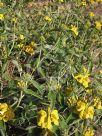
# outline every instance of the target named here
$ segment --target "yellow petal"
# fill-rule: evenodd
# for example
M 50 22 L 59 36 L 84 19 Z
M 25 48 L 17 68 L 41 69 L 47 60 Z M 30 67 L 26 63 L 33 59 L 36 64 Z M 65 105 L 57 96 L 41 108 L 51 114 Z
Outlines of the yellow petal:
M 19 37 L 20 40 L 24 40 L 24 38 L 25 38 L 23 34 L 20 34 Z
M 94 115 L 94 107 L 93 106 L 89 106 L 85 111 L 86 120 L 88 118 L 93 119 Z
M 1 119 L 2 121 L 3 117 L 0 113 L 0 121 Z
M 85 133 L 84 136 L 94 136 L 94 130 L 92 128 L 88 128 Z
M 51 118 L 52 117 L 48 116 L 46 128 L 50 130 L 52 129 Z
M 102 26 L 100 22 L 98 21 L 95 22 L 96 27 L 95 25 L 96 29 L 101 30 L 101 26 Z
M 0 14 L 0 20 L 2 20 L 3 22 L 4 18 L 4 14 Z
M 59 125 L 59 118 L 58 111 L 57 110 L 53 110 L 51 113 L 51 120 L 55 125 Z
M 4 114 L 8 109 L 8 105 L 5 103 L 0 103 L 0 114 Z
M 6 122 L 13 119 L 15 116 L 15 115 L 12 109 L 10 108 L 4 113 L 3 117 L 3 121 Z
M 46 126 L 45 122 L 47 118 L 47 114 L 44 110 L 40 110 L 42 111 L 39 111 L 38 116 L 38 126 L 42 126 L 40 127 L 45 128 L 46 127 L 45 124 Z
M 79 117 L 82 119 L 84 119 L 84 110 L 83 110 L 79 113 Z
M 77 102 L 77 106 L 76 107 L 77 111 L 80 111 L 85 110 L 86 106 L 86 103 L 80 100 L 80 101 Z
M 79 74 L 73 77 L 79 82 L 82 83 L 83 79 L 83 75 L 81 74 Z

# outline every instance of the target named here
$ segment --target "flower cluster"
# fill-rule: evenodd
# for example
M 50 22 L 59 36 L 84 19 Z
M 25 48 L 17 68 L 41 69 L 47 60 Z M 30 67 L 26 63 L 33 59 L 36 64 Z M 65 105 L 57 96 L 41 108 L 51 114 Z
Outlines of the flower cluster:
M 45 15 L 44 20 L 50 22 L 52 21 L 51 17 L 47 16 L 46 17 Z
M 77 27 L 73 25 L 71 25 L 71 29 L 70 29 L 77 37 L 78 35 L 79 31 L 78 33 L 78 27 Z
M 83 68 L 84 73 L 76 75 L 76 76 L 73 77 L 86 88 L 89 87 L 90 79 L 89 80 L 89 75 L 90 75 L 87 69 L 85 68 Z
M 70 96 L 67 100 L 67 104 L 70 106 L 75 106 L 78 100 L 78 97 L 74 95 Z
M 0 14 L 0 20 L 3 21 L 4 19 L 4 14 Z
M 102 25 L 100 21 L 96 21 L 95 24 L 95 26 L 97 30 L 101 30 Z
M 95 15 L 93 12 L 89 12 L 89 16 L 92 17 L 96 16 Z
M 43 110 L 40 110 L 38 114 L 38 126 L 41 126 L 39 127 L 51 130 L 52 128 L 52 123 L 56 125 L 59 125 L 59 118 L 58 111 L 57 110 L 53 110 L 51 111 L 50 107 L 48 107 L 48 111 L 47 112 Z
M 27 53 L 31 55 L 34 55 L 35 53 L 36 47 L 37 47 L 35 42 L 31 42 L 29 45 L 25 45 L 22 43 L 18 44 L 17 47 L 20 48 Z M 20 39 L 23 40 L 24 40 L 24 39 L 23 35 L 20 35 Z
M 87 129 L 84 134 L 84 136 L 94 136 L 94 130 L 91 128 L 87 128 Z
M 79 113 L 79 117 L 82 119 L 93 119 L 94 115 L 94 107 L 93 106 L 89 106 L 87 103 L 80 100 L 77 102 L 77 104 L 76 108 Z
M 4 120 L 2 121 L 6 122 L 13 119 L 15 116 L 15 115 L 11 107 L 6 103 L 0 103 L 0 120 Z
M 102 22 L 99 11 L 96 11 L 97 6 L 100 10 L 100 4 L 102 0 L 64 0 L 53 0 L 41 2 L 29 2 L 25 5 L 23 1 L 12 1 L 0 0 L 0 6 L 1 10 L 0 15 L 0 28 L 1 32 L 0 43 L 0 62 L 1 74 L 0 79 L 1 89 L 0 93 L 2 101 L 9 101 L 15 108 L 17 116 L 13 121 L 14 125 L 24 126 L 24 131 L 29 130 L 34 122 L 35 128 L 27 133 L 35 136 L 36 130 L 42 130 L 37 134 L 40 136 L 41 134 L 45 136 L 58 135 L 74 135 L 93 136 L 95 132 L 92 128 L 97 129 L 100 123 L 102 108 L 102 90 L 101 83 L 102 69 L 100 68 L 101 64 L 101 45 L 102 43 L 101 38 Z M 0 122 L 6 125 L 6 122 L 14 118 L 15 116 L 13 109 L 6 103 L 0 103 Z M 7 129 L 13 126 L 7 122 Z M 17 135 L 12 133 L 7 132 L 7 135 Z M 16 127 L 18 131 L 20 128 Z M 49 105 L 51 107 L 45 107 Z M 21 113 L 17 112 L 21 111 Z
M 26 83 L 22 80 L 18 82 L 18 87 L 20 88 L 24 88 L 26 85 Z
M 99 97 L 95 97 L 94 100 L 94 107 L 97 109 L 102 110 L 102 102 L 100 98 Z

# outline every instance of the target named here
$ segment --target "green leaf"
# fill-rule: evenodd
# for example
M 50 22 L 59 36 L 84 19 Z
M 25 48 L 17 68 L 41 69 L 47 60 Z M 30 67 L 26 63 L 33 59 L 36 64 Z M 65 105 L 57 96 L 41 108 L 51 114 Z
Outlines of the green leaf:
M 6 71 L 7 72 L 3 73 L 2 77 L 6 80 L 9 81 L 11 81 L 11 77 L 9 73 Z
M 0 129 L 3 129 L 4 127 L 3 121 L 0 120 Z
M 37 69 L 38 72 L 44 77 L 45 77 L 45 74 L 42 68 L 41 67 L 40 65 Z
M 2 73 L 6 71 L 5 70 L 7 69 L 7 66 L 9 62 L 7 62 L 3 64 L 2 69 Z
M 27 89 L 23 91 L 27 94 L 29 94 L 36 97 L 40 99 L 42 99 L 42 97 L 38 94 L 30 89 Z
M 6 130 L 6 126 L 2 120 L 0 120 L 0 129 Z
M 20 64 L 15 60 L 12 60 L 12 62 L 17 68 L 19 72 L 22 72 L 22 68 Z
M 34 80 L 29 81 L 33 84 L 32 85 L 40 91 L 43 89 L 39 83 Z
M 56 93 L 52 91 L 51 90 L 48 94 L 48 98 L 51 102 L 51 107 L 55 108 L 54 107 L 56 98 Z
M 57 97 L 58 101 L 60 104 L 61 105 L 63 106 L 64 104 L 64 97 L 62 93 L 58 93 Z
M 67 127 L 67 125 L 66 121 L 63 116 L 60 115 L 60 125 L 61 129 L 66 129 Z
M 67 123 L 71 120 L 73 119 L 72 113 L 71 113 L 66 120 Z

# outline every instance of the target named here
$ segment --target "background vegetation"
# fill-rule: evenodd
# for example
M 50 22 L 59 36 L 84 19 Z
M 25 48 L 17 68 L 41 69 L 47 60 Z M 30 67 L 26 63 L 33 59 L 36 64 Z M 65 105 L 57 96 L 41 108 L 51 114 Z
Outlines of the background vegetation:
M 6 103 L 11 106 L 16 116 L 10 121 L 4 121 L 2 117 L 0 120 L 0 128 L 2 136 L 6 135 L 9 136 L 27 136 L 41 135 L 70 136 L 92 136 L 102 129 L 102 66 L 101 68 L 102 60 L 102 33 L 101 29 L 102 25 L 102 19 L 100 9 L 102 0 L 90 0 L 86 1 L 76 0 L 57 0 L 41 2 L 24 0 L 5 0 L 0 2 L 1 11 L 0 12 L 0 83 L 1 85 L 0 90 L 0 104 Z M 54 126 L 51 130 L 38 125 L 38 119 L 41 119 L 38 115 L 40 110 L 43 110 L 47 112 L 49 106 L 52 110 L 57 109 L 59 118 L 58 119 L 59 125 L 51 124 Z M 2 116 L 2 108 L 0 108 L 0 116 Z M 91 107 L 91 111 L 87 111 L 89 107 Z M 45 123 L 48 121 L 46 118 Z

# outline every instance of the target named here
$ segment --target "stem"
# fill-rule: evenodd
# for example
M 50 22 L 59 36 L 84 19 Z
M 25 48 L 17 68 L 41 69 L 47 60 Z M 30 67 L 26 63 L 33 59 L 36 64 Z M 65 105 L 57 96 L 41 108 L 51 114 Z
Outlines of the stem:
M 24 97 L 23 92 L 21 89 L 20 95 L 17 106 L 16 107 L 16 108 L 19 107 L 19 106 L 21 102 L 23 97 Z
M 1 83 L 0 92 L 0 96 L 2 97 L 3 85 L 3 83 Z
M 4 132 L 1 128 L 0 130 L 1 136 L 6 136 L 5 131 Z
M 12 46 L 8 54 L 8 58 L 9 57 L 14 47 L 15 43 L 15 32 L 13 35 L 13 41 Z M 14 27 L 15 29 L 15 24 Z

